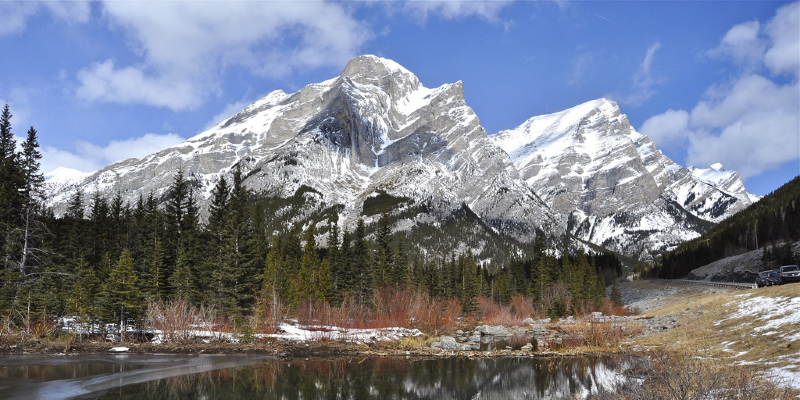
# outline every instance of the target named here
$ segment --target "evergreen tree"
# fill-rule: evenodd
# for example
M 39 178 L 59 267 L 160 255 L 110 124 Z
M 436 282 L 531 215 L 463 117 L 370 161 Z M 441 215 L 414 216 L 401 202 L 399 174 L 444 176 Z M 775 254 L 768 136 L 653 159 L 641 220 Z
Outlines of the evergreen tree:
M 316 303 L 322 302 L 327 296 L 326 290 L 320 282 L 320 263 L 314 235 L 315 230 L 312 224 L 306 232 L 304 249 L 300 262 L 299 279 L 296 281 L 300 286 L 294 290 L 298 296 L 297 300 L 292 303 L 297 304 L 304 300 L 309 300 Z
M 363 219 L 359 219 L 354 233 L 350 266 L 352 273 L 356 278 L 356 285 L 354 289 L 354 295 L 360 305 L 364 306 L 371 300 L 373 292 L 375 288 L 375 281 L 372 267 L 370 261 L 368 244 L 366 238 L 366 230 Z
M 480 284 L 478 276 L 479 272 L 479 268 L 475 262 L 471 250 L 468 255 L 459 257 L 458 263 L 462 272 L 462 283 L 463 289 L 461 294 L 463 311 L 468 314 L 475 313 L 478 309 L 477 297 L 480 293 Z
M 111 321 L 119 321 L 121 332 L 125 332 L 128 320 L 137 318 L 142 309 L 141 294 L 136 284 L 137 278 L 133 266 L 133 260 L 128 250 L 124 249 L 118 261 L 110 272 L 108 279 L 105 284 L 105 288 L 102 302 L 105 315 Z
M 6 103 L 0 116 L 0 256 L 2 256 L 3 268 L 10 268 L 19 267 L 14 258 L 17 252 L 15 248 L 16 242 L 11 234 L 21 225 L 20 219 L 23 203 L 23 194 L 25 185 L 24 178 L 16 148 L 16 141 L 13 136 L 10 120 L 12 116 L 8 105 Z
M 46 229 L 39 221 L 38 217 L 41 202 L 44 179 L 40 171 L 40 160 L 42 156 L 38 149 L 39 147 L 36 130 L 32 127 L 28 130 L 27 140 L 23 143 L 20 158 L 24 185 L 22 193 L 22 199 L 21 226 L 18 230 L 19 252 L 19 272 L 26 274 L 37 256 L 45 252 L 40 246 Z
M 378 221 L 376 236 L 376 250 L 374 263 L 375 269 L 375 286 L 380 287 L 384 286 L 392 282 L 392 274 L 391 269 L 394 262 L 394 257 L 391 245 L 391 226 L 390 228 L 388 213 L 384 210 Z
M 392 260 L 392 282 L 395 287 L 407 283 L 409 276 L 409 266 L 408 255 L 405 249 L 404 242 L 401 238 L 397 242 L 397 249 Z
M 285 274 L 284 269 L 285 254 L 278 238 L 279 237 L 275 237 L 267 257 L 263 277 L 263 296 L 268 298 L 267 300 L 271 305 L 272 313 L 277 313 L 283 292 Z M 273 314 L 270 319 L 275 322 L 278 316 L 277 314 Z

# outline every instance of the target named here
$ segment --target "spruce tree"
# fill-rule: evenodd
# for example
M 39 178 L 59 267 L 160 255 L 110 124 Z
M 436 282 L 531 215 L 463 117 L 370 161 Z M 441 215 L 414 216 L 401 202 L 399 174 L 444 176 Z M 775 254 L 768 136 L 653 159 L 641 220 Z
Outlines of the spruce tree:
M 142 310 L 142 301 L 141 294 L 136 283 L 137 279 L 133 266 L 133 260 L 128 250 L 124 249 L 118 261 L 113 267 L 105 284 L 102 303 L 105 314 L 108 321 L 118 321 L 120 325 L 120 332 L 124 335 L 128 320 L 137 318 Z
M 470 314 L 476 312 L 478 308 L 477 298 L 480 293 L 479 284 L 480 284 L 478 276 L 479 272 L 479 268 L 475 262 L 471 250 L 468 255 L 460 255 L 458 262 L 459 266 L 462 272 L 462 284 L 463 288 L 461 297 L 463 310 L 465 313 Z
M 267 256 L 263 276 L 262 291 L 263 295 L 271 305 L 273 310 L 278 310 L 278 306 L 281 302 L 281 298 L 284 293 L 284 280 L 286 276 L 284 270 L 285 253 L 277 236 L 273 239 L 273 243 Z
M 325 299 L 325 294 L 318 285 L 319 271 L 320 267 L 319 260 L 314 234 L 315 230 L 312 224 L 307 231 L 305 237 L 305 243 L 302 258 L 301 256 L 298 278 L 295 282 L 299 285 L 294 291 L 298 297 L 293 303 L 297 304 L 307 300 L 314 302 L 320 302 Z
M 15 261 L 16 252 L 13 245 L 14 239 L 10 236 L 21 224 L 20 218 L 23 202 L 22 194 L 25 186 L 24 177 L 16 149 L 16 141 L 11 130 L 11 113 L 8 105 L 6 103 L 0 116 L 0 258 L 2 256 L 3 268 L 9 268 L 18 267 Z
M 44 182 L 43 176 L 40 172 L 40 160 L 42 156 L 38 149 L 39 147 L 36 130 L 32 126 L 28 132 L 27 138 L 23 144 L 20 156 L 24 185 L 22 193 L 22 210 L 21 214 L 22 222 L 19 237 L 20 246 L 19 269 L 21 273 L 26 274 L 37 255 L 44 253 L 44 249 L 40 247 L 45 230 L 43 224 L 39 223 L 38 215 L 42 197 L 42 189 Z
M 356 228 L 354 232 L 352 257 L 350 267 L 353 271 L 356 277 L 355 297 L 361 306 L 366 306 L 372 297 L 375 287 L 375 280 L 372 266 L 370 260 L 368 243 L 366 239 L 366 230 L 363 219 L 359 218 Z
M 375 286 L 380 287 L 384 286 L 392 282 L 392 273 L 391 269 L 394 262 L 394 257 L 391 245 L 391 228 L 389 221 L 388 213 L 384 210 L 379 219 L 376 234 L 376 250 L 374 263 L 375 269 Z

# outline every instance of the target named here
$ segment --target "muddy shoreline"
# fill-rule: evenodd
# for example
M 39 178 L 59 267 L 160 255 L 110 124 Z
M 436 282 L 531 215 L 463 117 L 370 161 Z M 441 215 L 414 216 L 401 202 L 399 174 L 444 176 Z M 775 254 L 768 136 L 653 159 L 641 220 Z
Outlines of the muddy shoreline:
M 370 345 L 342 342 L 284 342 L 240 344 L 222 342 L 218 343 L 162 343 L 158 344 L 146 343 L 117 343 L 94 341 L 76 342 L 31 340 L 21 343 L 0 345 L 0 354 L 14 355 L 29 354 L 55 355 L 110 354 L 165 354 L 188 355 L 267 355 L 286 359 L 304 358 L 325 359 L 357 357 L 396 357 L 415 358 L 448 357 L 482 358 L 487 357 L 540 357 L 625 354 L 630 352 L 622 349 L 596 348 L 565 349 L 557 351 L 533 351 L 511 350 L 479 351 L 456 351 L 436 349 L 429 346 L 405 346 L 390 342 L 375 343 Z M 124 346 L 129 349 L 123 352 L 111 350 Z

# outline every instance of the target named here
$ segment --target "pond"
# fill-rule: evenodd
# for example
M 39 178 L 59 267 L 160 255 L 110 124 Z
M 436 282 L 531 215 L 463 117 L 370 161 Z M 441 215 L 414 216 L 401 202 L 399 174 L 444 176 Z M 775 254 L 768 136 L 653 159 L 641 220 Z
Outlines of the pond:
M 265 399 L 274 398 L 297 399 L 337 398 L 442 399 L 561 399 L 584 398 L 603 389 L 611 389 L 618 381 L 627 363 L 616 358 L 602 357 L 564 357 L 542 358 L 516 357 L 475 359 L 448 357 L 426 359 L 384 358 L 341 358 L 330 360 L 291 360 L 257 356 L 110 355 L 45 356 L 2 355 L 0 359 L 0 398 L 9 399 L 143 399 L 205 398 L 210 399 Z

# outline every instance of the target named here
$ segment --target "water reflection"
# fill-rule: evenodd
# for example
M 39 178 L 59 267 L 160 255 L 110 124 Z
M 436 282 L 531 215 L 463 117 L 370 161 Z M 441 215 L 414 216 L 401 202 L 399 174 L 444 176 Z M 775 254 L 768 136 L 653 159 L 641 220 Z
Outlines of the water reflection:
M 270 360 L 253 365 L 182 376 L 112 389 L 92 398 L 111 399 L 162 399 L 195 398 L 230 399 L 257 398 L 306 399 L 375 398 L 398 399 L 535 399 L 583 398 L 602 389 L 610 389 L 618 379 L 624 363 L 610 358 L 584 357 L 580 358 L 549 358 L 545 359 L 513 358 L 480 359 L 446 358 L 410 361 L 402 359 L 387 358 L 292 361 Z

